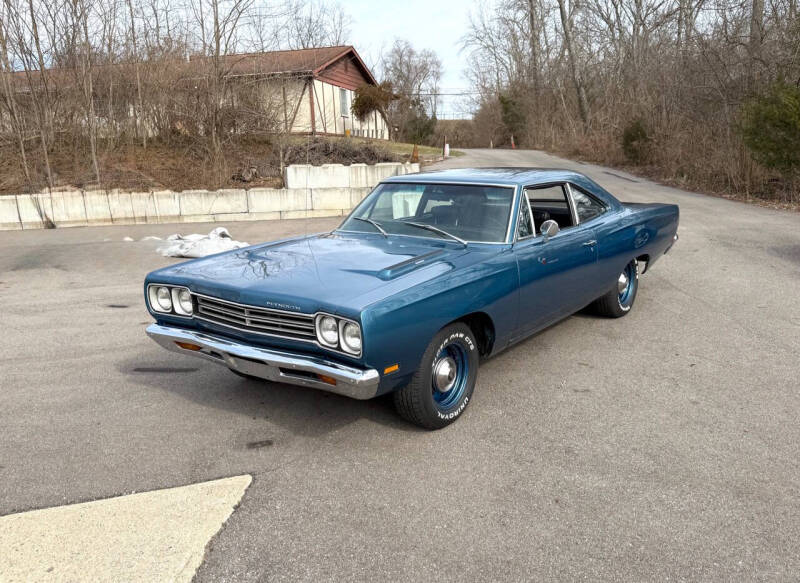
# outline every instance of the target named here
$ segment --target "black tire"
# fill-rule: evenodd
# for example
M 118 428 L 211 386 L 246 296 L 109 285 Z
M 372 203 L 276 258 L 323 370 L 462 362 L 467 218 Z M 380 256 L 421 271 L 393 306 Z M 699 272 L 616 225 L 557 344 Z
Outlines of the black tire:
M 594 311 L 602 316 L 617 318 L 627 315 L 633 306 L 638 289 L 639 274 L 638 269 L 638 263 L 635 259 L 625 266 L 619 277 L 620 280 L 614 284 L 613 288 L 596 300 L 593 304 Z M 629 286 L 624 293 L 621 289 L 621 279 L 626 274 L 628 278 Z
M 455 421 L 463 413 L 472 397 L 476 382 L 479 363 L 479 355 L 478 344 L 470 328 L 463 323 L 459 322 L 447 326 L 435 335 L 428 346 L 410 383 L 393 394 L 394 404 L 399 414 L 408 421 L 426 429 L 440 429 Z M 450 390 L 440 391 L 434 379 L 434 367 L 441 373 L 437 377 L 440 384 L 448 377 L 443 371 L 455 370 Z M 450 360 L 454 364 L 451 370 Z

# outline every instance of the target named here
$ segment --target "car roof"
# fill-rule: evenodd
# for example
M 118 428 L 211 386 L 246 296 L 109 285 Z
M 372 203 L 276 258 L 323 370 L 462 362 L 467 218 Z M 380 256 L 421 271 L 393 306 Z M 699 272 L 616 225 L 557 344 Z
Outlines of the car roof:
M 493 167 L 491 168 L 470 168 L 437 170 L 389 177 L 382 181 L 387 183 L 398 182 L 444 183 L 455 182 L 473 184 L 485 184 L 519 186 L 525 186 L 555 182 L 576 181 L 581 182 L 586 180 L 585 176 L 577 172 L 564 169 L 526 167 Z

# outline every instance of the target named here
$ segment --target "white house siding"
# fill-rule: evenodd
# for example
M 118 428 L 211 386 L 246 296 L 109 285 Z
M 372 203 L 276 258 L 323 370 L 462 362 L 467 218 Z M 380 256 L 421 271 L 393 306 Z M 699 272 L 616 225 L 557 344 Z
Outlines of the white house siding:
M 286 80 L 276 80 L 270 85 L 279 85 L 284 81 L 286 88 L 286 106 L 289 129 L 290 133 L 310 133 L 312 130 L 309 96 L 306 79 L 288 79 Z M 282 100 L 282 94 L 277 97 Z
M 388 127 L 383 116 L 375 112 L 362 122 L 354 117 L 349 110 L 356 92 L 344 88 L 347 96 L 347 108 L 342 110 L 340 99 L 340 87 L 315 79 L 314 84 L 315 124 L 317 133 L 344 135 L 348 129 L 352 136 L 380 139 L 389 139 Z
M 262 94 L 265 110 L 270 110 L 270 115 L 275 118 L 276 126 L 280 127 L 283 119 L 283 109 L 290 133 L 305 134 L 315 131 L 319 134 L 336 135 L 345 135 L 346 130 L 350 130 L 351 136 L 381 139 L 389 139 L 388 127 L 383 116 L 376 112 L 370 115 L 368 120 L 360 121 L 353 116 L 350 109 L 355 92 L 346 88 L 347 104 L 343 117 L 340 99 L 340 87 L 317 79 L 313 81 L 314 125 L 312 129 L 310 92 L 312 87 L 305 78 L 282 79 L 278 78 L 262 83 Z M 283 104 L 284 87 L 286 97 L 285 108 L 275 108 L 269 104 Z

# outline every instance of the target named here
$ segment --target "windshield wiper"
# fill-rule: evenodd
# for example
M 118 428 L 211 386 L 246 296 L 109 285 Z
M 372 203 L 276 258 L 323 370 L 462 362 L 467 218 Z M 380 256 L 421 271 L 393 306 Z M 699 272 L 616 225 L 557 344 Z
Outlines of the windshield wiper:
M 384 237 L 388 238 L 388 234 L 385 230 L 380 223 L 369 218 L 353 217 L 353 219 L 369 223 L 377 229 Z
M 410 225 L 430 231 L 435 232 L 442 235 L 452 239 L 460 243 L 465 247 L 467 246 L 467 242 L 464 240 L 442 229 L 429 225 L 421 223 L 403 221 L 404 224 Z

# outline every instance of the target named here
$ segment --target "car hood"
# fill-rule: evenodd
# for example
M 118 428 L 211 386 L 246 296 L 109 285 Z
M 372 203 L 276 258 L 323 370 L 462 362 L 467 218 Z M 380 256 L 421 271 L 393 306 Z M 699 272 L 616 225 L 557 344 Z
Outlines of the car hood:
M 246 304 L 310 313 L 321 310 L 358 313 L 367 305 L 382 298 L 444 274 L 466 263 L 472 264 L 482 253 L 445 240 L 423 238 L 334 232 L 262 244 L 183 263 L 151 273 L 147 281 L 187 285 L 195 292 Z

